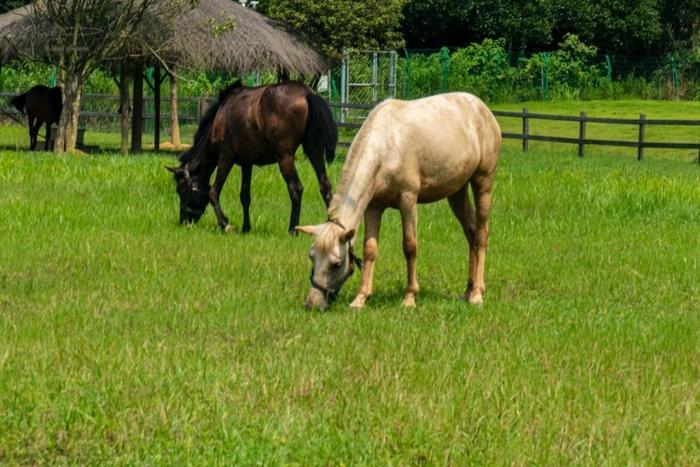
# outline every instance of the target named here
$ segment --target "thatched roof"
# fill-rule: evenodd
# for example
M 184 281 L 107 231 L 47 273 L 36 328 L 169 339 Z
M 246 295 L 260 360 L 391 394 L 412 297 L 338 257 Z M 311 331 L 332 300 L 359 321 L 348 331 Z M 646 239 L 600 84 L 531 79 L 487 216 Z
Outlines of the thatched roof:
M 150 37 L 143 38 L 152 47 L 145 47 L 142 53 L 147 54 L 153 51 L 168 62 L 190 68 L 223 70 L 236 72 L 284 70 L 306 76 L 326 70 L 326 64 L 318 53 L 303 42 L 299 35 L 268 18 L 231 0 L 201 0 L 195 8 L 190 7 L 187 1 L 175 19 L 159 17 L 150 20 L 154 23 Z M 0 60 L 5 61 L 23 54 L 32 55 L 34 51 L 29 49 L 34 26 L 31 21 L 31 4 L 0 15 Z
M 197 68 L 238 71 L 269 70 L 286 70 L 305 75 L 310 75 L 328 68 L 322 58 L 316 51 L 309 47 L 294 33 L 268 18 L 231 0 L 201 0 L 196 8 L 185 7 L 185 12 L 179 16 L 174 25 L 172 36 L 165 50 L 167 57 L 174 62 Z M 218 27 L 219 34 L 211 32 Z
M 32 12 L 32 6 L 28 5 L 10 11 L 0 15 L 0 64 L 10 59 L 17 57 L 17 50 L 13 46 L 17 41 L 16 35 L 27 26 L 31 24 L 29 19 Z

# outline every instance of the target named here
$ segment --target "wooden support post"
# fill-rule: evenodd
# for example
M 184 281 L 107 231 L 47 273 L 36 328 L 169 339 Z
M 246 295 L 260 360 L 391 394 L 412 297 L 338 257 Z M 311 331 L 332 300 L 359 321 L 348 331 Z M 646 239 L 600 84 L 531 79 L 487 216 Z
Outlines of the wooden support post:
M 120 114 L 121 153 L 125 155 L 128 154 L 129 148 L 128 146 L 129 142 L 129 89 L 128 75 L 126 59 L 122 59 L 120 66 L 119 88 L 120 94 L 120 106 L 119 110 Z
M 132 124 L 132 137 L 131 152 L 134 154 L 141 152 L 142 148 L 143 122 L 143 112 L 144 108 L 143 93 L 143 63 L 136 63 L 134 72 L 133 95 Z
M 170 81 L 170 102 L 171 124 L 171 142 L 175 148 L 180 145 L 180 136 L 177 101 L 178 97 L 177 82 L 177 76 L 173 73 L 169 73 Z M 173 64 L 173 70 L 175 69 Z
M 638 153 L 637 156 L 638 161 L 643 161 L 644 148 L 643 143 L 644 145 L 645 133 L 646 121 L 645 114 L 640 114 L 639 125 Z
M 522 148 L 523 152 L 528 152 L 529 148 L 529 125 L 528 108 L 523 108 L 523 113 L 522 134 L 523 132 Z
M 198 124 L 201 120 L 205 111 L 206 103 L 206 98 L 204 97 L 200 97 L 198 98 L 197 107 L 197 122 Z
M 579 138 L 578 153 L 579 157 L 584 157 L 584 142 L 586 135 L 586 115 L 585 111 L 580 113 L 579 130 Z
M 160 151 L 160 137 L 161 115 L 161 73 L 160 64 L 156 62 L 154 66 L 154 75 L 153 73 L 154 86 L 154 151 Z

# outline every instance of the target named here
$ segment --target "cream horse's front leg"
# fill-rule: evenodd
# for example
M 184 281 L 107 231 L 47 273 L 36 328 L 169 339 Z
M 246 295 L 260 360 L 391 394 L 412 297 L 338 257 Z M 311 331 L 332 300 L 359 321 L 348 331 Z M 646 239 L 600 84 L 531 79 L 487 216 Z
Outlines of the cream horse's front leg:
M 373 271 L 378 249 L 378 240 L 383 210 L 374 208 L 368 208 L 365 213 L 365 231 L 363 251 L 364 266 L 362 270 L 360 290 L 350 306 L 353 308 L 360 308 L 364 307 L 366 300 L 372 293 L 372 287 Z
M 416 296 L 419 290 L 419 285 L 417 279 L 416 267 L 417 245 L 417 199 L 415 195 L 411 194 L 407 194 L 402 196 L 399 208 L 401 214 L 403 229 L 403 245 L 404 253 L 407 265 L 407 285 L 403 301 L 402 306 L 414 307 L 416 304 Z

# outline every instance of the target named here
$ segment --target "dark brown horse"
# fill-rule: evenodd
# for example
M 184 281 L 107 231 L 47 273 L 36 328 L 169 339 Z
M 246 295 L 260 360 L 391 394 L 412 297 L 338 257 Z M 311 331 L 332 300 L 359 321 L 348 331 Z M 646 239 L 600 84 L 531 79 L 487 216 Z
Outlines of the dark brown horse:
M 288 232 L 292 233 L 299 222 L 303 187 L 296 170 L 294 160 L 297 149 L 301 144 L 316 173 L 323 199 L 327 207 L 331 197 L 331 184 L 326 173 L 324 158 L 330 163 L 334 158 L 338 134 L 329 105 L 309 87 L 299 82 L 288 82 L 252 88 L 245 87 L 239 81 L 220 92 L 218 101 L 209 107 L 199 123 L 192 148 L 180 155 L 181 165 L 177 168 L 168 168 L 175 176 L 180 203 L 180 223 L 197 223 L 210 202 L 215 211 L 219 224 L 224 231 L 233 230 L 219 203 L 219 196 L 228 175 L 234 164 L 241 166 L 242 176 L 240 199 L 243 209 L 243 232 L 251 229 L 249 217 L 251 175 L 253 166 L 277 164 L 287 185 L 292 206 Z M 210 186 L 210 177 L 216 169 L 215 183 Z
M 62 91 L 60 87 L 56 87 L 50 88 L 42 85 L 38 85 L 33 87 L 26 93 L 16 96 L 11 101 L 12 105 L 22 113 L 27 115 L 30 139 L 30 150 L 35 150 L 37 143 L 37 137 L 39 130 L 44 123 L 46 125 L 45 150 L 49 150 L 50 132 L 51 125 L 54 123 L 58 124 L 60 118 L 62 107 Z

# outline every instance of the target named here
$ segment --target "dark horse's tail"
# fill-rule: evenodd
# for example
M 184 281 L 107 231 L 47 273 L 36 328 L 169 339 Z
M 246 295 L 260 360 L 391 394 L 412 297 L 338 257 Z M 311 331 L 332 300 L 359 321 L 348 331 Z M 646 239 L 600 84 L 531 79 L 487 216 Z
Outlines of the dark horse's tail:
M 11 104 L 18 110 L 23 114 L 25 114 L 25 108 L 27 93 L 25 93 L 17 96 L 11 99 Z
M 240 80 L 220 91 L 217 102 L 210 105 L 202 116 L 195 134 L 193 144 L 191 148 L 181 154 L 179 159 L 182 164 L 191 162 L 196 156 L 204 151 L 209 141 L 209 137 L 214 120 L 219 109 L 230 94 L 234 91 L 243 86 Z
M 311 92 L 306 97 L 309 109 L 306 133 L 304 136 L 304 148 L 307 154 L 320 154 L 324 152 L 327 162 L 330 163 L 335 159 L 335 151 L 338 140 L 338 130 L 334 120 L 330 106 L 324 99 L 315 93 Z

